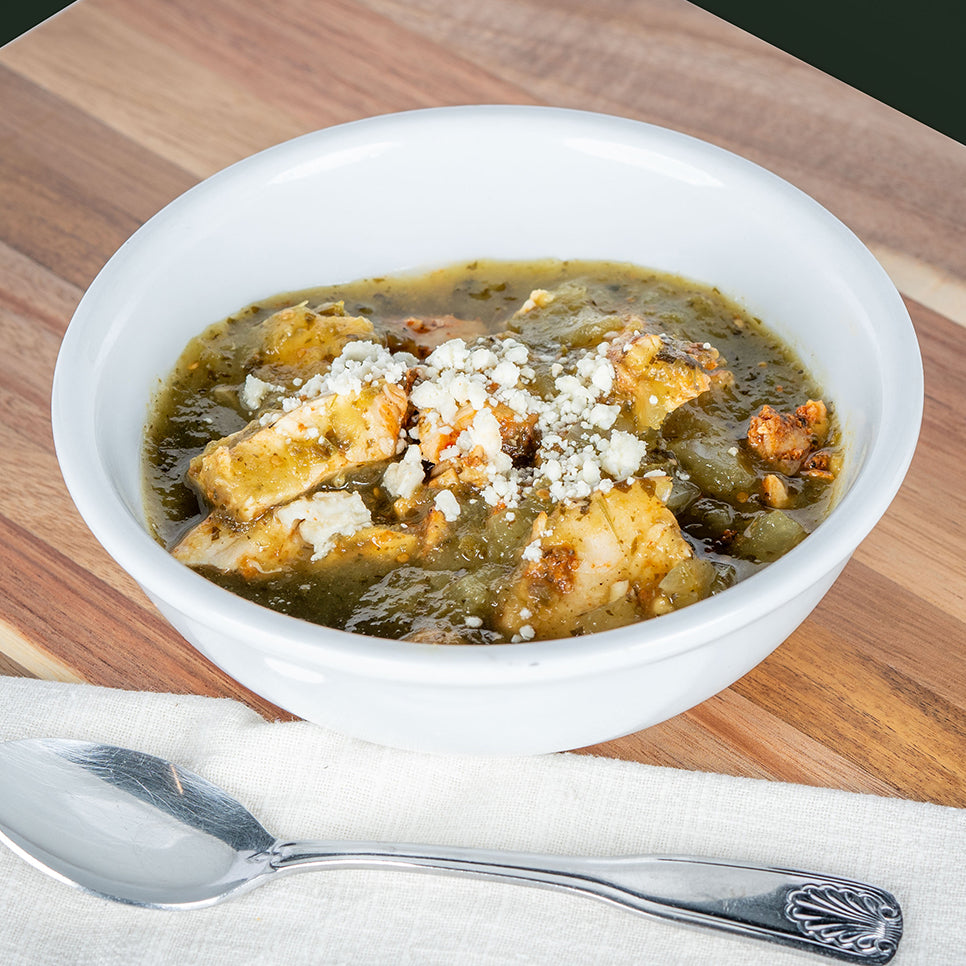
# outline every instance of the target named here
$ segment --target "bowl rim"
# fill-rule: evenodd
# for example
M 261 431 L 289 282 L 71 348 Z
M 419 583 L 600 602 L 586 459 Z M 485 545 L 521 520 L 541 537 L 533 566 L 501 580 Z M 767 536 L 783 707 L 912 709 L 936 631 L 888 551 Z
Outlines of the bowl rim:
M 869 251 L 845 225 L 810 196 L 760 165 L 711 143 L 671 129 L 628 118 L 567 108 L 489 104 L 430 108 L 373 116 L 303 134 L 239 160 L 188 189 L 146 221 L 103 266 L 76 308 L 60 348 L 54 373 L 51 408 L 55 452 L 70 496 L 95 537 L 159 607 L 173 608 L 188 619 L 229 637 L 235 636 L 272 657 L 355 674 L 465 686 L 575 677 L 667 658 L 730 634 L 791 601 L 800 591 L 843 565 L 893 501 L 913 457 L 922 417 L 923 383 L 921 356 L 910 317 L 890 278 Z M 95 295 L 140 241 L 202 193 L 281 161 L 297 145 L 313 144 L 323 151 L 327 140 L 376 137 L 388 130 L 418 130 L 463 120 L 499 122 L 504 118 L 523 119 L 536 130 L 542 125 L 607 125 L 615 133 L 655 141 L 755 177 L 826 230 L 855 255 L 857 266 L 877 293 L 893 339 L 874 346 L 896 372 L 901 361 L 906 379 L 883 394 L 883 424 L 851 486 L 813 534 L 782 558 L 716 596 L 654 620 L 575 638 L 463 647 L 449 647 L 377 638 L 323 627 L 267 609 L 216 586 L 172 558 L 123 505 L 97 452 L 92 399 L 77 397 L 84 389 L 77 348 L 86 334 Z

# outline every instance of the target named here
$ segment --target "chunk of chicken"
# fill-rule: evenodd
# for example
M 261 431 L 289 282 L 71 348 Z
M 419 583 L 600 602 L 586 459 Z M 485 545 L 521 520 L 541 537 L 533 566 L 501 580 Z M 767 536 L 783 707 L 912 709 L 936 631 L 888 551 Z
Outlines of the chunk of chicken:
M 451 425 L 443 422 L 434 410 L 424 410 L 419 413 L 417 425 L 422 455 L 425 460 L 435 464 L 440 462 L 441 454 L 450 446 L 458 445 L 461 433 L 469 431 L 472 436 L 474 430 L 485 434 L 489 420 L 484 417 L 484 424 L 475 424 L 481 411 L 467 404 L 459 409 Z M 495 418 L 495 427 L 499 434 L 499 447 L 517 464 L 531 460 L 539 446 L 539 436 L 537 428 L 538 415 L 534 413 L 519 414 L 501 401 L 482 407 Z
M 765 503 L 774 508 L 784 508 L 790 506 L 792 501 L 787 484 L 778 476 L 774 474 L 766 474 L 761 482 L 762 495 Z
M 207 566 L 226 572 L 236 572 L 249 579 L 281 572 L 305 571 L 324 566 L 366 565 L 371 571 L 383 574 L 420 551 L 422 536 L 395 528 L 373 525 L 368 512 L 357 495 L 342 491 L 323 491 L 267 513 L 243 529 L 233 529 L 213 514 L 190 531 L 172 551 L 176 558 L 191 567 Z
M 485 487 L 489 481 L 488 471 L 493 465 L 502 470 L 531 461 L 539 446 L 538 414 L 520 414 L 500 402 L 494 404 L 488 403 L 479 410 L 468 404 L 459 409 L 451 424 L 444 422 L 436 410 L 420 410 L 417 421 L 419 444 L 423 459 L 436 465 L 435 475 L 450 467 L 455 468 L 461 481 L 478 488 Z
M 607 492 L 597 491 L 579 503 L 561 504 L 548 516 L 542 513 L 535 522 L 522 559 L 498 605 L 497 625 L 505 634 L 535 635 L 542 638 L 567 636 L 573 633 L 578 617 L 613 600 L 616 595 L 631 591 L 646 611 L 658 584 L 677 562 L 692 556 L 692 549 L 682 535 L 676 519 L 664 503 L 672 485 L 668 477 L 657 477 L 616 486 Z
M 407 413 L 408 397 L 402 387 L 379 381 L 352 395 L 327 394 L 310 400 L 264 425 L 258 419 L 236 434 L 211 443 L 191 461 L 188 477 L 213 507 L 240 524 L 250 522 L 275 505 L 285 503 L 314 488 L 339 471 L 354 466 L 391 459 L 396 453 L 400 430 Z
M 762 459 L 776 468 L 789 475 L 796 473 L 814 450 L 823 443 L 828 433 L 829 421 L 826 406 L 822 401 L 810 400 L 792 412 L 779 412 L 769 405 L 764 405 L 756 415 L 751 418 L 747 435 L 747 441 L 750 447 Z
M 451 535 L 453 528 L 443 512 L 439 509 L 434 507 L 425 517 L 420 527 L 421 537 L 420 549 L 423 554 L 429 554 L 444 544 Z
M 553 292 L 543 289 L 534 289 L 514 315 L 515 318 L 527 315 L 535 309 L 540 309 L 545 308 L 553 302 L 556 296 Z
M 349 342 L 362 339 L 375 339 L 375 331 L 371 321 L 365 318 L 345 315 L 342 303 L 335 303 L 315 312 L 302 304 L 281 309 L 258 325 L 260 347 L 251 360 L 259 376 L 270 381 L 298 376 L 305 378 L 324 370 L 342 351 Z
M 274 513 L 264 515 L 244 530 L 233 529 L 230 524 L 214 515 L 210 515 L 187 533 L 172 551 L 173 556 L 189 567 L 210 567 L 225 573 L 236 572 L 248 580 L 284 570 L 299 562 L 307 563 L 311 555 L 309 544 L 301 539 L 294 524 L 283 524 Z
M 669 412 L 710 389 L 714 382 L 730 379 L 732 374 L 718 368 L 722 361 L 716 349 L 705 344 L 679 341 L 666 335 L 626 331 L 613 339 L 607 354 L 615 370 L 617 394 L 631 399 L 636 424 L 642 429 L 658 429 Z

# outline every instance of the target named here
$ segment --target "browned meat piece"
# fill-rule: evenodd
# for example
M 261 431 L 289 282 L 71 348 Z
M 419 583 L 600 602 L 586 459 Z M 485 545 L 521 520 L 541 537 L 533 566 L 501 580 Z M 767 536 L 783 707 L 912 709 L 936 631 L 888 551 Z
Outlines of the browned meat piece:
M 668 413 L 710 389 L 714 382 L 732 378 L 728 370 L 718 370 L 721 360 L 717 350 L 699 343 L 683 342 L 664 335 L 626 331 L 612 340 L 607 356 L 615 369 L 617 394 L 631 399 L 636 423 L 641 429 L 658 428 Z
M 240 523 L 251 522 L 271 507 L 287 502 L 316 487 L 337 472 L 349 467 L 390 459 L 395 455 L 400 431 L 409 404 L 406 392 L 397 386 L 380 381 L 353 395 L 324 395 L 308 401 L 264 426 L 258 419 L 235 435 L 209 443 L 205 450 L 191 461 L 188 477 L 213 507 Z
M 441 316 L 409 317 L 402 319 L 383 321 L 382 325 L 387 331 L 387 342 L 392 350 L 410 352 L 418 358 L 425 358 L 434 348 L 451 339 L 460 338 L 470 342 L 488 331 L 484 323 L 478 320 L 458 318 L 452 315 Z
M 829 427 L 829 420 L 827 408 L 822 400 L 808 400 L 806 403 L 796 409 L 796 415 L 805 422 L 809 428 L 813 438 L 817 445 L 822 445 L 827 438 Z
M 570 636 L 579 617 L 628 593 L 634 594 L 646 612 L 657 585 L 676 563 L 693 555 L 689 544 L 685 541 L 675 518 L 662 501 L 670 491 L 670 479 L 663 477 L 619 485 L 606 492 L 597 491 L 581 502 L 559 505 L 549 516 L 542 514 L 536 519 L 524 555 L 502 598 L 497 612 L 497 626 L 508 635 L 551 637 Z
M 563 595 L 572 592 L 575 586 L 580 562 L 575 548 L 569 545 L 542 546 L 540 558 L 525 567 L 526 581 L 534 588 L 541 588 L 535 595 L 539 598 L 551 593 Z
M 489 483 L 488 469 L 500 452 L 513 464 L 518 465 L 532 458 L 539 444 L 536 414 L 519 414 L 503 403 L 488 404 L 479 411 L 467 404 L 458 411 L 452 425 L 446 424 L 435 410 L 420 410 L 417 425 L 423 459 L 440 467 L 439 471 L 450 466 L 455 468 L 461 481 L 477 487 L 484 487 Z
M 823 443 L 828 430 L 828 414 L 823 401 L 810 400 L 792 412 L 780 412 L 765 404 L 758 413 L 751 418 L 747 435 L 747 441 L 750 447 L 762 459 L 789 475 L 796 473 L 816 446 Z
M 500 403 L 491 408 L 499 424 L 502 441 L 502 449 L 511 459 L 514 465 L 524 465 L 530 463 L 538 450 L 540 442 L 540 434 L 537 427 L 538 415 L 534 413 L 520 414 L 504 404 Z
M 803 462 L 798 475 L 829 480 L 834 479 L 837 471 L 838 458 L 828 450 L 819 450 L 811 453 Z

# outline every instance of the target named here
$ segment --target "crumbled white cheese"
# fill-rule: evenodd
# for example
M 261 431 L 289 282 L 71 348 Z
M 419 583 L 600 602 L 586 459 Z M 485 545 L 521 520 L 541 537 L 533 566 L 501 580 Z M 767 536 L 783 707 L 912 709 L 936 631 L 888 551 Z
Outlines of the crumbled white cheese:
M 487 348 L 480 348 L 473 351 L 470 356 L 470 363 L 475 371 L 482 372 L 494 368 L 498 363 L 498 358 L 494 352 Z
M 313 376 L 302 385 L 296 397 L 282 401 L 283 408 L 293 408 L 304 400 L 326 394 L 355 395 L 365 387 L 379 381 L 398 385 L 417 361 L 410 353 L 392 353 L 379 343 L 357 340 L 348 343 L 326 372 Z
M 487 408 L 481 408 L 476 413 L 470 427 L 461 434 L 457 442 L 466 453 L 476 448 L 480 448 L 491 463 L 501 462 L 501 457 L 506 457 L 502 452 L 502 439 L 499 423 L 491 410 Z
M 296 394 L 281 401 L 282 410 L 298 407 L 305 399 L 328 393 L 353 394 L 379 379 L 394 384 L 411 379 L 410 402 L 417 412 L 420 429 L 412 426 L 400 433 L 395 451 L 404 457 L 387 467 L 383 482 L 389 495 L 410 498 L 423 478 L 419 443 L 421 436 L 428 446 L 443 446 L 430 457 L 438 461 L 455 460 L 474 454 L 474 467 L 483 474 L 479 493 L 488 505 L 513 509 L 534 488 L 545 487 L 556 502 L 578 500 L 634 476 L 647 453 L 643 439 L 615 429 L 622 405 L 608 401 L 617 376 L 609 357 L 612 342 L 605 340 L 589 349 L 572 349 L 548 366 L 555 392 L 545 396 L 534 390 L 537 366 L 549 362 L 512 336 L 485 336 L 470 343 L 458 337 L 439 344 L 422 363 L 407 353 L 392 353 L 376 342 L 349 342 L 327 372 L 311 377 Z M 536 449 L 532 467 L 517 468 L 503 448 L 507 411 L 532 422 Z M 448 490 L 441 498 L 448 519 L 456 519 L 458 501 Z M 534 305 L 550 303 L 536 291 Z
M 601 468 L 593 458 L 584 458 L 579 468 L 580 479 L 592 487 L 596 487 L 602 479 Z
M 266 395 L 272 392 L 284 392 L 283 388 L 258 378 L 248 373 L 240 395 L 241 402 L 248 410 L 253 411 L 259 408 Z
M 481 617 L 471 615 L 466 617 L 464 620 L 465 625 L 472 628 L 478 628 L 482 626 L 483 622 Z
M 436 411 L 444 424 L 451 425 L 461 407 L 468 405 L 474 409 L 480 409 L 485 405 L 488 394 L 484 380 L 474 373 L 450 367 L 449 368 L 430 370 L 428 377 L 414 387 L 410 396 L 413 405 L 423 412 Z M 467 359 L 464 353 L 460 358 Z
M 542 557 L 542 549 L 540 539 L 536 539 L 526 546 L 522 552 L 521 559 L 525 561 L 532 562 L 539 561 Z
M 560 480 L 563 474 L 563 469 L 560 461 L 555 458 L 550 458 L 545 461 L 541 468 L 546 478 L 551 482 L 556 482 Z
M 382 483 L 387 492 L 392 496 L 410 499 L 424 478 L 424 473 L 419 445 L 410 444 L 406 449 L 402 459 L 390 464 L 386 469 L 383 475 Z
M 502 348 L 504 358 L 508 361 L 516 365 L 521 366 L 525 365 L 529 359 L 529 351 L 525 345 L 514 339 L 508 339 L 504 341 Z
M 598 403 L 593 406 L 588 414 L 588 422 L 593 426 L 605 430 L 612 428 L 620 412 L 620 405 L 607 405 L 602 403 Z
M 633 435 L 618 429 L 612 433 L 605 448 L 601 451 L 601 466 L 606 472 L 619 481 L 631 477 L 637 470 L 646 453 L 646 445 L 644 441 Z
M 313 547 L 312 561 L 322 559 L 333 549 L 338 536 L 350 536 L 372 523 L 371 515 L 358 493 L 339 490 L 317 492 L 311 496 L 295 500 L 276 510 L 277 517 L 284 526 L 297 529 L 301 537 Z
M 416 359 L 405 354 L 391 354 L 388 349 L 376 343 L 355 341 L 347 344 L 340 355 L 333 362 L 326 376 L 329 390 L 340 394 L 349 394 L 360 391 L 363 385 L 379 380 L 384 380 L 389 383 L 398 384 Z
M 534 397 L 527 391 L 515 388 L 510 388 L 500 393 L 501 401 L 505 403 L 509 408 L 519 415 L 524 415 L 530 412 L 533 404 Z
M 600 354 L 586 356 L 578 362 L 577 370 L 579 375 L 585 378 L 597 389 L 606 394 L 610 391 L 613 385 L 615 373 L 611 362 L 600 355 Z
M 489 373 L 491 379 L 499 385 L 507 388 L 515 386 L 519 380 L 520 376 L 520 368 L 516 365 L 505 358 L 495 366 Z
M 434 505 L 443 515 L 446 522 L 453 522 L 459 518 L 461 512 L 461 508 L 458 501 L 451 490 L 443 490 L 435 496 Z
M 449 369 L 460 370 L 464 369 L 469 356 L 465 341 L 459 337 L 440 344 L 425 360 L 427 366 L 440 370 Z
M 535 636 L 535 630 L 530 624 L 524 624 L 519 629 L 518 633 L 521 640 L 526 641 L 532 640 Z

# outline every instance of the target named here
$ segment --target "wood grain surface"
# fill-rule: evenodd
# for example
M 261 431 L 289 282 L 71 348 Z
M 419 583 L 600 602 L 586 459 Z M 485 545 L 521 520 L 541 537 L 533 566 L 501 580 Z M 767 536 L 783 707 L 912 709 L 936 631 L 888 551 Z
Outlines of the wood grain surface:
M 892 507 L 810 619 L 766 661 L 727 691 L 661 725 L 587 751 L 612 757 L 966 806 L 966 421 L 966 187 L 966 148 L 680 0 L 278 0 L 84 0 L 0 50 L 0 468 L 0 672 L 126 688 L 233 696 L 272 718 L 282 713 L 211 666 L 166 625 L 133 582 L 107 557 L 80 520 L 60 479 L 51 439 L 48 396 L 59 341 L 85 286 L 130 233 L 177 194 L 230 162 L 291 136 L 364 116 L 426 106 L 490 102 L 548 104 L 611 112 L 677 128 L 760 162 L 815 197 L 854 230 L 886 266 L 906 300 L 922 346 L 926 381 L 925 417 L 917 457 Z

